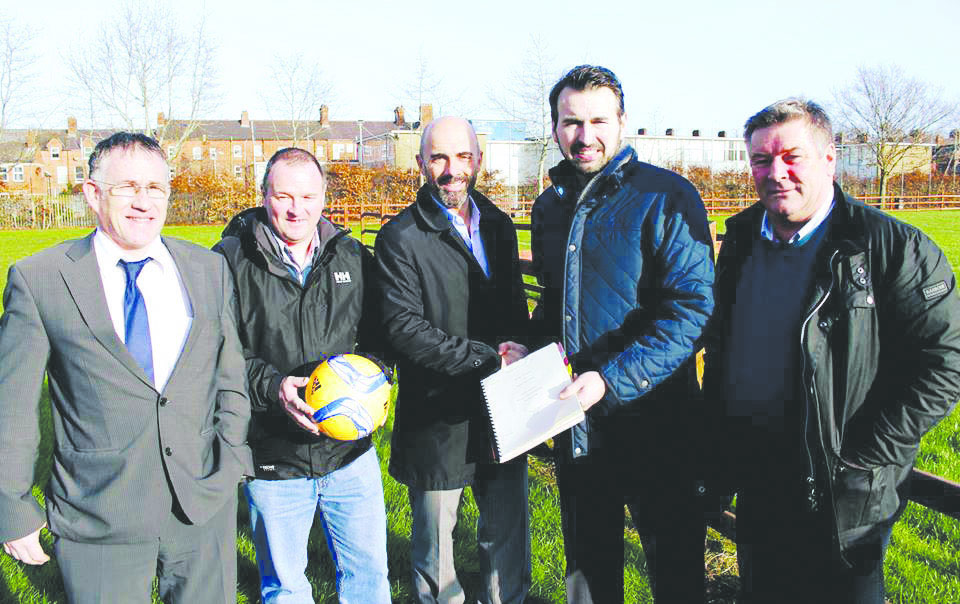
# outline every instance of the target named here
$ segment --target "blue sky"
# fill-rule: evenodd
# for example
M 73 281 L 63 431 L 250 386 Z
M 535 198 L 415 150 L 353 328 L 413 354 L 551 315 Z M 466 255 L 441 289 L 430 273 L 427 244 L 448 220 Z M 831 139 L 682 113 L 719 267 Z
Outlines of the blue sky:
M 666 129 L 738 132 L 745 118 L 775 99 L 802 94 L 830 105 L 833 91 L 851 82 L 858 65 L 899 64 L 907 73 L 941 88 L 945 97 L 960 100 L 960 44 L 955 33 L 960 23 L 960 0 L 914 0 L 908 3 L 886 0 L 775 2 L 771 0 L 685 1 L 561 1 L 486 0 L 473 4 L 424 0 L 414 3 L 374 1 L 324 1 L 172 0 L 168 3 L 182 23 L 189 24 L 205 11 L 218 56 L 222 102 L 211 117 L 236 118 L 244 108 L 255 118 L 266 118 L 263 97 L 269 94 L 266 62 L 278 53 L 297 52 L 307 59 L 319 60 L 336 93 L 330 104 L 331 119 L 391 119 L 394 105 L 405 103 L 408 118 L 416 119 L 416 111 L 403 93 L 413 79 L 418 55 L 425 57 L 431 71 L 441 77 L 445 95 L 458 101 L 443 107 L 476 118 L 499 117 L 489 100 L 490 93 L 509 90 L 510 74 L 519 67 L 532 35 L 539 35 L 550 52 L 552 66 L 558 73 L 580 63 L 599 63 L 616 71 L 624 86 L 630 128 Z M 97 25 L 120 4 L 111 0 L 88 3 L 45 0 L 40 11 L 27 2 L 0 10 L 34 32 L 38 92 L 30 124 L 62 128 L 71 100 L 61 83 L 67 77 L 62 58 L 79 42 L 96 35 Z

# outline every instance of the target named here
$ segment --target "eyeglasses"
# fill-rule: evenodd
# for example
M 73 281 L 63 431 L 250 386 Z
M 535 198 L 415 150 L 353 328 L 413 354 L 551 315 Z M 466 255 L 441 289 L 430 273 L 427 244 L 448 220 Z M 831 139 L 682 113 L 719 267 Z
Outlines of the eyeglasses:
M 95 182 L 102 185 L 109 185 L 107 191 L 112 195 L 120 197 L 133 197 L 138 196 L 141 190 L 145 190 L 148 198 L 155 199 L 164 199 L 168 197 L 169 193 L 168 189 L 158 184 L 153 183 L 143 186 L 135 182 L 117 183 L 112 183 L 91 179 Z

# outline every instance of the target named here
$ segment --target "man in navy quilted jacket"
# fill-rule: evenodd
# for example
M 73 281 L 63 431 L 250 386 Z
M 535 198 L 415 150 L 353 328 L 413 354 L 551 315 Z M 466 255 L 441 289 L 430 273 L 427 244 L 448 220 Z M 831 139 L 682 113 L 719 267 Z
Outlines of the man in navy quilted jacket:
M 577 376 L 562 396 L 577 395 L 587 419 L 555 440 L 567 569 L 567 602 L 623 602 L 623 505 L 627 503 L 633 522 L 641 534 L 655 598 L 663 603 L 703 601 L 703 484 L 692 453 L 701 449 L 698 437 L 702 414 L 694 360 L 701 333 L 713 307 L 713 271 L 712 246 L 704 206 L 695 188 L 678 174 L 638 161 L 633 149 L 621 143 L 626 122 L 621 84 L 613 73 L 602 67 L 583 65 L 570 70 L 552 89 L 550 99 L 554 137 L 565 159 L 549 171 L 552 186 L 535 201 L 532 217 L 533 268 L 544 291 L 533 316 L 539 335 L 563 341 Z

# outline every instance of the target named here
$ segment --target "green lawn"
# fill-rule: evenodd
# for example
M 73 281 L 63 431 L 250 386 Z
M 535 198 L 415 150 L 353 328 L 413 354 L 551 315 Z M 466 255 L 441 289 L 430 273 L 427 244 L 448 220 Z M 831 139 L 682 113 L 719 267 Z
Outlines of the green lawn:
M 911 504 L 902 520 L 894 529 L 893 544 L 887 559 L 887 588 L 889 601 L 930 603 L 960 602 L 960 522 Z M 556 487 L 550 465 L 533 459 L 530 470 L 530 494 L 534 582 L 531 603 L 563 603 L 563 555 Z M 405 489 L 386 473 L 392 417 L 374 438 L 381 460 L 388 517 L 388 549 L 393 597 L 396 602 L 410 602 L 409 565 L 410 512 Z M 65 602 L 55 560 L 40 568 L 24 567 L 0 554 L 0 602 Z M 960 481 L 960 410 L 949 417 L 923 440 L 919 467 Z M 66 229 L 53 231 L 0 231 L 0 288 L 6 283 L 6 268 L 16 260 L 62 240 L 83 235 L 90 229 Z M 960 267 L 960 212 L 947 211 L 924 213 L 900 212 L 897 216 L 922 228 L 943 248 L 954 267 Z M 461 510 L 456 553 L 462 581 L 469 595 L 477 593 L 479 568 L 474 554 L 477 510 L 469 493 Z M 736 571 L 732 545 L 711 533 L 706 554 L 712 602 L 733 602 L 729 595 Z M 311 563 L 308 572 L 315 589 L 315 600 L 321 603 L 336 602 L 333 570 L 319 527 L 314 527 L 310 548 Z M 626 554 L 625 582 L 628 602 L 652 602 L 644 570 L 644 557 L 636 535 L 625 520 Z M 242 499 L 239 511 L 240 529 L 237 543 L 240 578 L 238 602 L 257 602 L 257 573 L 247 525 L 248 512 Z M 49 421 L 49 401 L 46 397 L 41 402 L 43 440 L 37 466 L 37 485 L 45 485 L 49 476 L 51 437 Z M 165 228 L 165 234 L 189 239 L 209 247 L 219 239 L 220 226 Z M 521 248 L 529 246 L 529 233 L 520 232 Z M 33 491 L 43 501 L 40 486 Z M 49 534 L 44 545 L 50 550 Z

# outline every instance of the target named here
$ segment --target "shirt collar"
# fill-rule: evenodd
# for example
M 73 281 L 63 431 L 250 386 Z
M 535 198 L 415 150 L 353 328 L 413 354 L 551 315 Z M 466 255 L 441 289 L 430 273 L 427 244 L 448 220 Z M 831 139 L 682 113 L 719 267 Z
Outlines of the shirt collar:
M 139 261 L 149 257 L 158 264 L 162 271 L 176 270 L 175 264 L 171 255 L 159 236 L 146 246 L 137 250 L 125 250 L 118 245 L 105 233 L 98 227 L 94 236 L 94 247 L 99 261 L 103 262 L 104 266 L 116 266 L 119 260 L 130 262 Z
M 796 233 L 787 241 L 782 243 L 789 246 L 796 246 L 801 245 L 806 242 L 822 223 L 827 219 L 835 205 L 835 201 L 831 199 L 830 203 L 822 205 L 797 233 Z M 775 242 L 780 242 L 779 238 L 777 237 L 769 220 L 768 213 L 765 209 L 763 216 L 760 233 L 762 238 L 768 241 Z
M 285 242 L 271 227 L 270 232 L 277 246 L 277 250 L 282 260 L 286 263 L 292 263 L 297 264 L 292 253 L 290 245 Z M 304 267 L 296 267 L 301 269 L 312 263 L 313 256 L 319 247 L 320 240 L 318 230 L 315 229 L 311 240 L 304 257 Z

